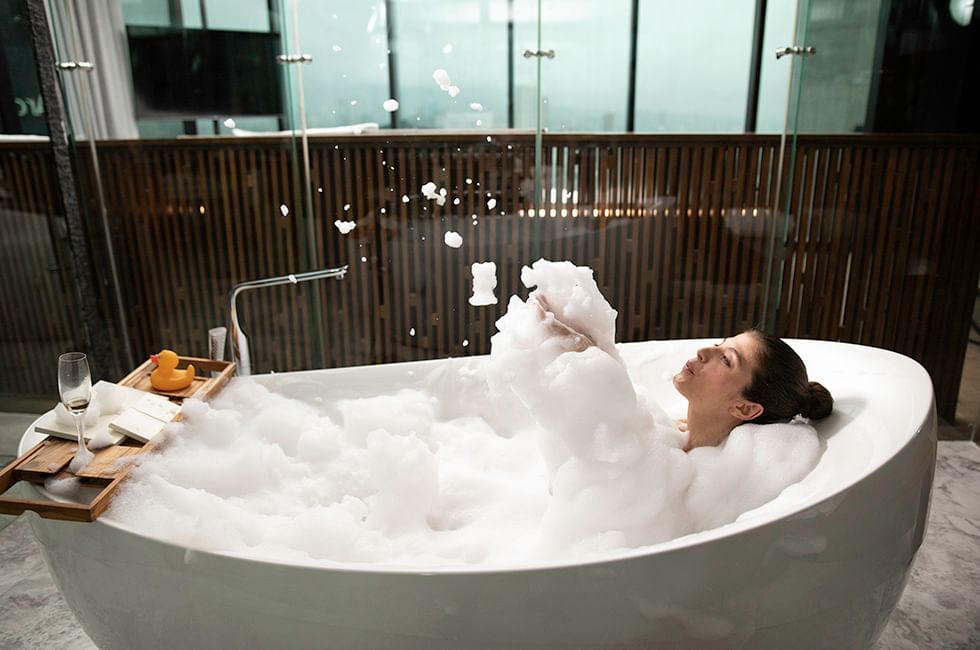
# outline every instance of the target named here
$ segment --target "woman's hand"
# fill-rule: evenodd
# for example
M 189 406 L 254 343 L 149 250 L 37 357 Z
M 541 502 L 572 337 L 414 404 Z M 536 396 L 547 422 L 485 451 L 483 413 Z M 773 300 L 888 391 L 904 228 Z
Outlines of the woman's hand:
M 544 294 L 537 294 L 527 302 L 534 305 L 541 320 L 547 320 L 550 334 L 558 339 L 560 346 L 567 351 L 581 352 L 596 344 L 588 336 L 577 331 L 562 321 L 550 310 L 550 306 Z

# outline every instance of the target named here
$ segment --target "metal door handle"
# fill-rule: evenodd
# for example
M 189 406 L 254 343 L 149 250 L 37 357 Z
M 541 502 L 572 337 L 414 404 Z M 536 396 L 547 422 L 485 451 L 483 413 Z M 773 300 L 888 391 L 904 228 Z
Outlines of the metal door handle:
M 523 53 L 523 57 L 527 59 L 534 57 L 545 57 L 551 59 L 555 59 L 555 51 L 552 49 L 544 51 L 534 51 L 527 49 Z
M 312 55 L 306 54 L 281 54 L 276 56 L 277 63 L 284 64 L 301 63 L 303 64 L 312 63 L 313 59 Z
M 798 55 L 800 54 L 810 56 L 814 55 L 816 51 L 815 47 L 811 46 L 802 47 L 793 45 L 795 46 L 781 47 L 776 49 L 776 58 L 779 59 L 787 55 Z
M 94 69 L 94 65 L 90 62 L 86 61 L 65 61 L 55 63 L 59 69 L 67 71 L 82 70 L 80 71 L 90 72 Z

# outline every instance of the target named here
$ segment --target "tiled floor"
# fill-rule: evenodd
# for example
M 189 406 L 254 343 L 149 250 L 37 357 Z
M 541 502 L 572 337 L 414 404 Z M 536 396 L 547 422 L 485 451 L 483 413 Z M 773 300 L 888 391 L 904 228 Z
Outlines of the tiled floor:
M 96 647 L 84 633 L 55 584 L 44 562 L 25 516 L 20 516 L 11 526 L 0 532 L 0 554 L 3 570 L 0 574 L 0 647 L 7 649 L 53 648 L 79 650 L 92 650 Z

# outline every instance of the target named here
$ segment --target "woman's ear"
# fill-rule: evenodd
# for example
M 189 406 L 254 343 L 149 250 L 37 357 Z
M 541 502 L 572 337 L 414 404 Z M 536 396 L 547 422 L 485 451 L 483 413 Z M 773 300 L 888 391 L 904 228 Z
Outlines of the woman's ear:
M 729 409 L 730 414 L 737 419 L 744 421 L 750 421 L 760 416 L 764 411 L 764 407 L 756 402 L 746 401 L 735 402 Z

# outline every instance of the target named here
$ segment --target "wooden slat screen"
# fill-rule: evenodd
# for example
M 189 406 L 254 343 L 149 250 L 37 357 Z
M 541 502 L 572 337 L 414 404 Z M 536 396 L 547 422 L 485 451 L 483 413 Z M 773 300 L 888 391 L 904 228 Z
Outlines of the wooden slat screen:
M 133 347 L 140 356 L 168 345 L 188 354 L 204 354 L 207 328 L 226 323 L 228 292 L 237 281 L 350 263 L 348 278 L 251 292 L 240 301 L 256 371 L 280 371 L 485 353 L 508 296 L 521 292 L 519 269 L 540 256 L 590 265 L 604 294 L 619 311 L 618 334 L 620 341 L 725 336 L 765 320 L 766 307 L 781 336 L 849 341 L 889 348 L 916 358 L 933 374 L 941 415 L 952 417 L 980 262 L 980 196 L 977 173 L 980 138 L 910 136 L 800 136 L 796 154 L 784 161 L 783 186 L 789 193 L 789 217 L 775 200 L 779 141 L 775 136 L 546 135 L 544 142 L 542 211 L 534 215 L 534 142 L 530 133 L 483 134 L 388 132 L 383 134 L 311 139 L 312 224 L 308 224 L 292 143 L 279 138 L 211 139 L 98 143 L 109 220 Z M 0 315 L 6 347 L 34 340 L 57 351 L 71 341 L 70 310 L 50 307 L 72 302 L 69 275 L 49 273 L 43 286 L 27 270 L 55 262 L 49 225 L 56 223 L 44 145 L 9 145 L 0 151 L 0 222 L 5 247 L 31 261 L 3 263 L 0 297 L 16 308 Z M 0 394 L 51 395 L 50 369 L 17 362 L 16 371 L 0 377 Z M 499 305 L 471 308 L 469 265 L 475 261 L 497 262 Z M 89 162 L 78 160 L 98 273 L 108 279 L 104 241 Z M 448 191 L 444 207 L 422 197 L 419 188 L 429 180 Z M 113 340 L 120 336 L 107 282 L 102 287 Z M 442 243 L 447 229 L 461 233 L 464 245 L 456 250 Z M 356 230 L 342 236 L 332 223 L 355 218 Z M 13 233 L 32 231 L 35 244 L 25 247 Z M 117 375 L 127 370 L 117 345 Z
M 917 360 L 931 373 L 940 415 L 953 421 L 980 270 L 980 148 L 976 137 L 882 136 L 803 136 L 796 153 L 790 225 L 785 246 L 780 241 L 781 293 L 778 327 L 781 336 L 845 341 L 894 350 Z
M 0 393 L 31 396 L 57 394 L 57 357 L 61 352 L 77 347 L 80 333 L 69 315 L 77 312 L 77 300 L 70 279 L 72 271 L 70 257 L 67 253 L 67 231 L 64 219 L 57 215 L 55 177 L 50 171 L 50 159 L 46 145 L 6 143 L 0 148 L 0 346 L 4 368 L 0 375 Z

